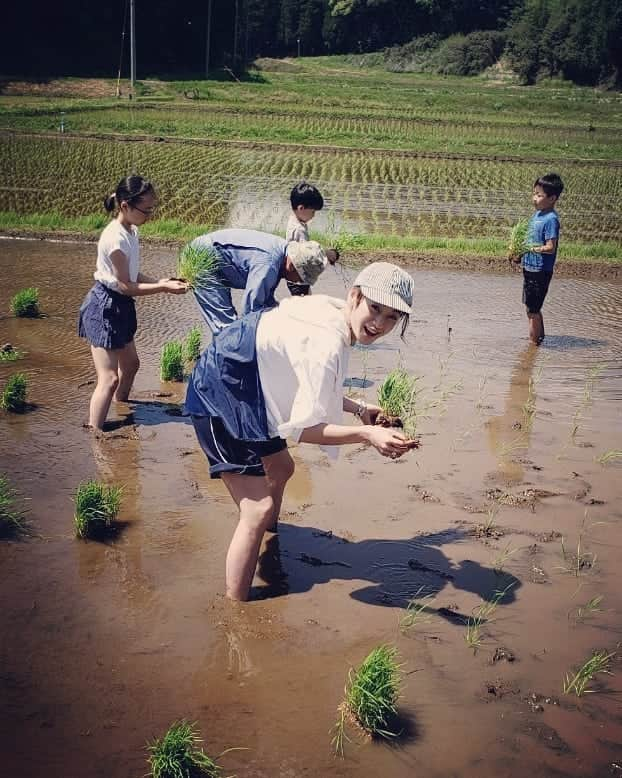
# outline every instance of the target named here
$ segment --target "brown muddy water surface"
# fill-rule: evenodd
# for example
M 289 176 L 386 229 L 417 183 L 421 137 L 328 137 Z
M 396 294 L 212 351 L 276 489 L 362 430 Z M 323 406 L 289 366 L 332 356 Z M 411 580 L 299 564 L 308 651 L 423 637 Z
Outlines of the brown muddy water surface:
M 5 239 L 0 245 L 0 339 L 28 353 L 19 363 L 0 364 L 0 384 L 17 369 L 29 376 L 31 411 L 22 415 L 0 414 L 0 466 L 23 496 L 33 534 L 22 541 L 0 541 L 0 734 L 4 774 L 13 778 L 137 778 L 147 773 L 145 743 L 180 718 L 198 722 L 208 754 L 240 746 L 220 759 L 227 775 L 281 778 L 304 776 L 599 776 L 622 775 L 622 596 L 618 574 L 622 548 L 621 459 L 599 464 L 600 454 L 622 450 L 622 285 L 601 281 L 555 278 L 544 309 L 548 338 L 539 350 L 527 345 L 520 276 L 415 269 L 416 309 L 406 346 L 395 336 L 374 348 L 352 352 L 348 393 L 374 401 L 380 379 L 400 361 L 420 376 L 421 448 L 394 463 L 363 447 L 347 447 L 333 466 L 311 445 L 293 448 L 298 470 L 287 490 L 279 536 L 267 535 L 252 603 L 234 606 L 224 601 L 224 559 L 236 514 L 221 482 L 212 481 L 190 425 L 178 413 L 184 386 L 159 382 L 157 361 L 162 344 L 200 321 L 192 297 L 156 296 L 138 301 L 140 371 L 130 405 L 118 407 L 111 418 L 128 422 L 96 439 L 83 427 L 94 375 L 87 346 L 75 336 L 75 317 L 95 265 L 94 246 Z M 401 736 L 390 742 L 364 742 L 353 732 L 342 759 L 335 756 L 330 741 L 348 670 L 382 642 L 396 643 L 403 665 L 404 691 L 399 703 Z M 84 542 L 74 539 L 72 495 L 79 481 L 95 477 L 124 486 L 120 530 L 114 541 Z M 601 648 L 614 653 L 609 675 L 598 675 L 582 698 L 562 694 L 563 678 Z M 45 318 L 19 321 L 7 314 L 11 295 L 24 286 L 38 286 Z M 465 640 L 468 618 L 503 589 L 506 595 L 481 626 L 481 645 L 474 651 Z M 143 268 L 153 276 L 170 275 L 175 264 L 171 251 L 150 247 L 143 251 Z M 341 296 L 352 271 L 322 277 L 317 290 Z M 405 607 L 415 597 L 427 607 L 413 627 L 400 629 Z M 597 610 L 585 606 L 601 596 Z

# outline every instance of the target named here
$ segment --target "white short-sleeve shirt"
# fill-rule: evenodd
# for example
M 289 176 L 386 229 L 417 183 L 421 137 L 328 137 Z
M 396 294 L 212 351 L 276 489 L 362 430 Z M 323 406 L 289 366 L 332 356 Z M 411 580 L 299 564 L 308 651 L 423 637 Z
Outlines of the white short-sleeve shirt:
M 343 384 L 346 375 L 350 348 L 350 332 L 344 316 L 345 301 L 323 295 L 314 295 L 302 298 L 296 297 L 283 300 L 278 307 L 263 314 L 257 330 L 256 352 L 270 435 L 298 441 L 304 429 L 322 423 L 342 424 Z M 337 458 L 338 446 L 329 446 L 324 448 L 330 456 Z
M 131 282 L 136 282 L 138 277 L 140 264 L 140 257 L 138 231 L 134 225 L 131 226 L 131 231 L 122 226 L 118 219 L 113 219 L 102 232 L 98 242 L 96 271 L 94 273 L 94 278 L 113 290 L 117 288 L 117 280 L 110 257 L 113 251 L 120 250 L 127 257 L 129 265 L 129 277 Z

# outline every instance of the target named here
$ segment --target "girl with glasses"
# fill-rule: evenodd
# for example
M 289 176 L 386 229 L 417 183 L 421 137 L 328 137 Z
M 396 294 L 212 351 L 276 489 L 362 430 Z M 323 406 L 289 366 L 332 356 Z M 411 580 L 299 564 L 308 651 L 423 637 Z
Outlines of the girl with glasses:
M 151 182 L 137 174 L 122 178 L 114 192 L 104 199 L 104 208 L 115 216 L 103 231 L 98 242 L 96 269 L 94 273 L 95 282 L 80 308 L 78 334 L 89 342 L 97 376 L 97 384 L 90 401 L 89 426 L 95 429 L 102 429 L 112 401 L 127 402 L 139 364 L 134 339 L 137 327 L 134 297 L 161 293 L 182 294 L 187 291 L 187 283 L 174 279 L 153 279 L 141 273 L 138 228 L 153 215 L 157 202 L 155 190 Z

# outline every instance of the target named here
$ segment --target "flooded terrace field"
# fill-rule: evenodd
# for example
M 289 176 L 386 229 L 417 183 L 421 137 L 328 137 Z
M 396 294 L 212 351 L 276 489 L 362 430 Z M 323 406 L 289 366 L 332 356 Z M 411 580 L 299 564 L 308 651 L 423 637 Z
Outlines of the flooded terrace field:
M 17 364 L 0 363 L 0 385 L 17 369 L 29 377 L 31 410 L 23 415 L 0 414 L 0 468 L 24 497 L 33 534 L 22 541 L 0 541 L 0 738 L 7 775 L 34 778 L 124 778 L 146 774 L 145 743 L 180 718 L 198 722 L 209 754 L 240 746 L 220 759 L 227 775 L 279 778 L 305 776 L 483 776 L 602 776 L 619 774 L 622 736 L 622 599 L 618 576 L 622 537 L 620 497 L 622 368 L 622 285 L 600 281 L 555 277 L 544 310 L 547 338 L 539 350 L 528 345 L 519 276 L 416 269 L 416 307 L 406 344 L 396 336 L 372 349 L 353 351 L 346 391 L 373 402 L 380 380 L 399 363 L 420 377 L 420 449 L 393 463 L 361 447 L 346 447 L 334 466 L 311 445 L 292 448 L 298 469 L 286 492 L 279 535 L 267 535 L 252 601 L 235 607 L 224 601 L 224 558 L 236 516 L 222 483 L 208 479 L 206 463 L 188 422 L 178 414 L 184 385 L 160 383 L 158 362 L 161 346 L 201 322 L 192 297 L 158 296 L 139 300 L 137 345 L 142 364 L 130 405 L 116 408 L 117 428 L 96 438 L 83 428 L 94 375 L 87 346 L 76 337 L 76 314 L 93 272 L 95 247 L 81 244 L 2 240 L 0 244 L 0 337 L 26 353 Z M 405 687 L 399 703 L 401 735 L 388 742 L 367 742 L 352 731 L 342 759 L 335 756 L 330 738 L 348 672 L 381 642 L 398 646 Z M 74 538 L 72 496 L 78 483 L 89 477 L 124 486 L 118 537 L 103 544 Z M 564 682 L 598 649 L 610 653 L 609 671 L 590 682 L 591 695 L 563 694 Z M 45 318 L 23 321 L 7 315 L 11 295 L 25 286 L 38 286 Z M 172 273 L 174 253 L 149 246 L 143 250 L 144 271 L 157 277 Z M 323 275 L 316 291 L 343 296 L 355 269 Z M 422 606 L 417 618 L 403 621 L 413 600 Z M 468 629 L 477 623 L 479 635 L 467 642 Z

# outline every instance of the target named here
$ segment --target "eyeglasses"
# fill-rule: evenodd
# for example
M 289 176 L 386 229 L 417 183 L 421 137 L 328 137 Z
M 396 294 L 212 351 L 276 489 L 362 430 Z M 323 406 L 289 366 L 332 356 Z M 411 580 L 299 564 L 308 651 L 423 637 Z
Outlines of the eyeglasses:
M 148 217 L 153 216 L 157 209 L 157 205 L 152 208 L 148 210 L 144 210 L 135 205 L 130 204 L 132 208 L 138 211 L 144 215 Z

